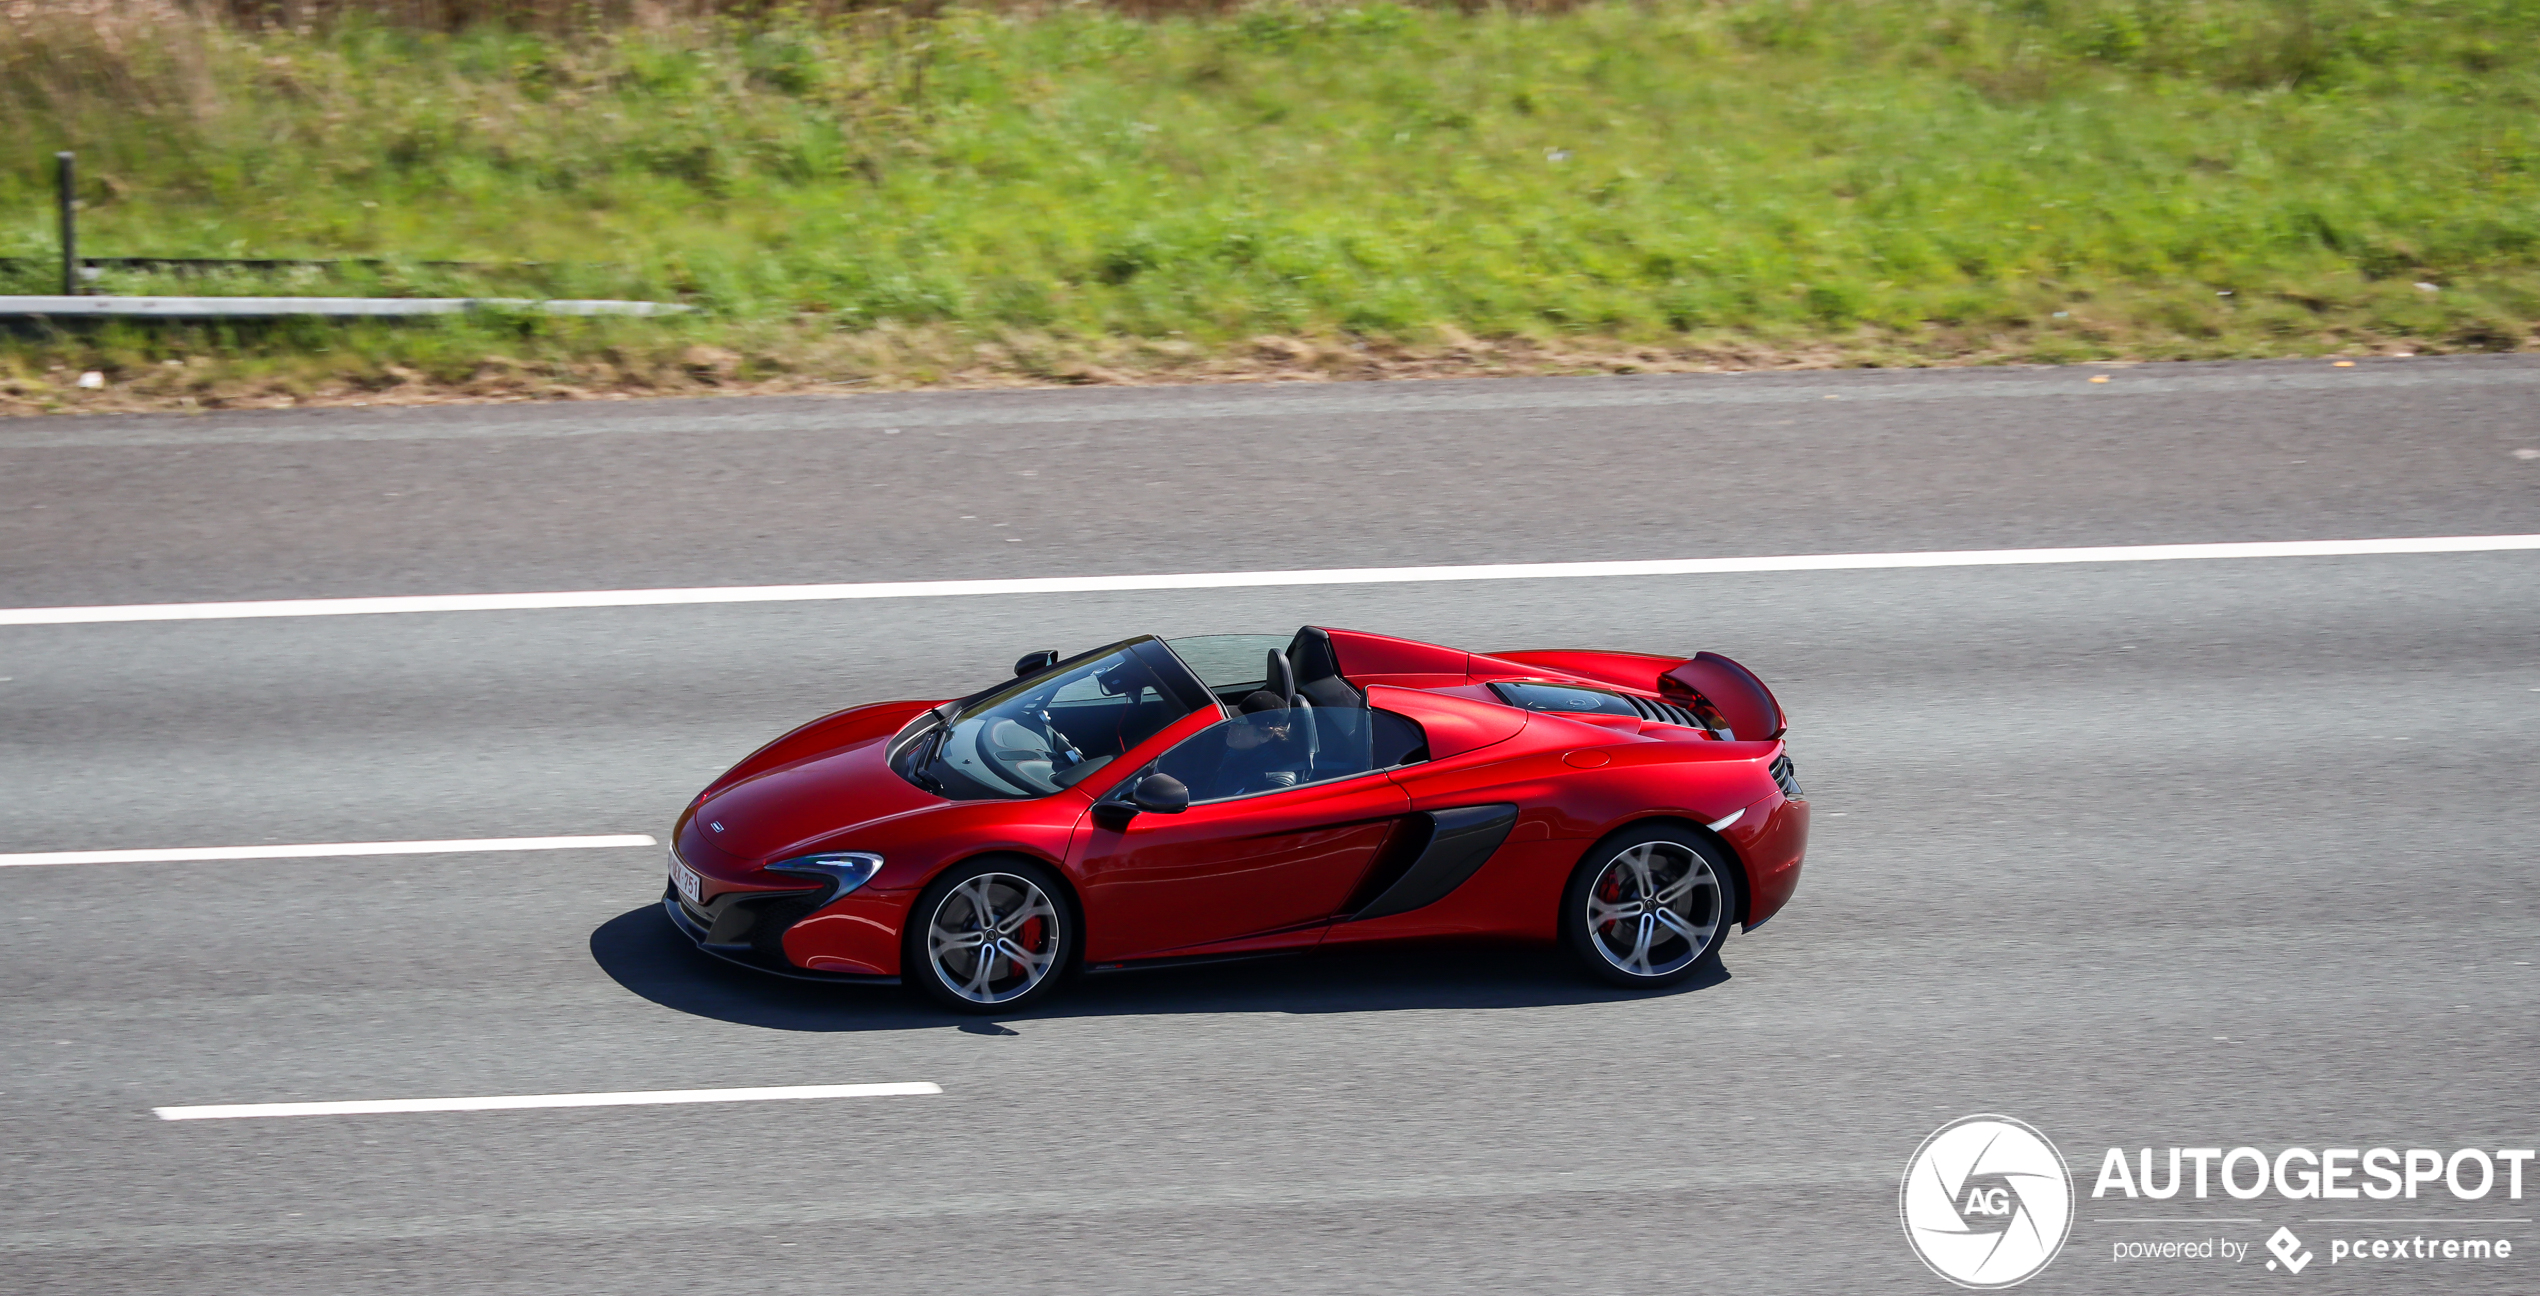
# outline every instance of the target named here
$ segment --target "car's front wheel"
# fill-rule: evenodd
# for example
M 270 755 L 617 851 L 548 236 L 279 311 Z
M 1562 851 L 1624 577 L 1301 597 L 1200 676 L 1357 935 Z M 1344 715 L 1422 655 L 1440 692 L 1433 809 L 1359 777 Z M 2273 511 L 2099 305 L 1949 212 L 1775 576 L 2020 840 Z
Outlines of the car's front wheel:
M 903 978 L 937 1003 L 959 1012 L 1010 1013 L 1037 1003 L 1054 990 L 1077 955 L 1080 939 L 1072 909 L 1063 890 L 1043 866 L 1018 859 L 988 858 L 953 867 L 928 886 L 912 909 L 903 951 Z
M 1561 927 L 1563 942 L 1588 974 L 1613 984 L 1636 988 L 1657 988 L 1680 982 L 1714 961 L 1738 910 L 1738 872 L 1719 845 L 1687 828 L 1668 823 L 1617 832 L 1591 848 L 1573 873 L 1562 900 Z

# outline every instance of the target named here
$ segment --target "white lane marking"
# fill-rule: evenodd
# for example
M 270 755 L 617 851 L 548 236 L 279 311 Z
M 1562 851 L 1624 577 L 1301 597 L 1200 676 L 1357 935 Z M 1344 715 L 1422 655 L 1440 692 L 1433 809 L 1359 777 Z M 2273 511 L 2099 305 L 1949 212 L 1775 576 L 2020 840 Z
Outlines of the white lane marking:
M 154 1107 L 154 1114 L 167 1121 L 339 1115 L 353 1115 L 707 1103 L 941 1094 L 940 1086 L 929 1081 L 855 1084 L 416 1099 Z
M 646 606 L 1394 583 L 1617 577 L 2051 564 L 2460 553 L 2540 549 L 2540 534 L 2016 549 L 1165 574 L 381 597 L 0 609 L 0 626 Z
M 48 852 L 0 854 L 0 867 L 161 862 L 192 862 L 480 852 L 645 847 L 659 845 L 653 836 L 641 834 L 598 835 L 458 840 L 306 844 L 259 846 Z

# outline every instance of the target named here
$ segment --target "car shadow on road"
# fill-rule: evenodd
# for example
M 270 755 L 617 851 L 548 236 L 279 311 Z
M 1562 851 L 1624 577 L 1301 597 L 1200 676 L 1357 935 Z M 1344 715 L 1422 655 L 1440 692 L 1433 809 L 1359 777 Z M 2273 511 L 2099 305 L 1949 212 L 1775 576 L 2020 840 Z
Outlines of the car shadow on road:
M 1595 984 L 1576 973 L 1558 950 L 1492 945 L 1436 944 L 1385 949 L 1355 949 L 1079 978 L 1045 1006 L 1013 1017 L 966 1016 L 935 1009 L 900 987 L 794 981 L 737 967 L 700 952 L 651 904 L 612 918 L 593 932 L 588 946 L 597 965 L 625 989 L 664 1008 L 721 1021 L 775 1030 L 826 1032 L 927 1029 L 955 1026 L 984 1035 L 1014 1033 L 993 1023 L 1055 1018 L 1252 1012 L 1302 1014 L 1431 1009 L 1493 1009 L 1630 1001 L 1653 996 Z M 1715 963 L 1712 969 L 1660 994 L 1692 993 L 1726 981 L 1730 975 Z

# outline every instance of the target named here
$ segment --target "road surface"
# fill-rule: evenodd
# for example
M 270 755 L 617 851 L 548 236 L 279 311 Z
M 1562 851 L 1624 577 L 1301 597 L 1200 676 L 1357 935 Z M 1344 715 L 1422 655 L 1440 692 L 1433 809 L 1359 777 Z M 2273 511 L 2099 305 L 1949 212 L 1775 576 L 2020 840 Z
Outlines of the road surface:
M 968 692 L 1023 653 L 1125 636 L 1343 625 L 1488 649 L 1578 645 L 1737 656 L 1781 692 L 1817 832 L 1796 901 L 1727 947 L 1725 980 L 1642 999 L 1589 985 L 1536 952 L 1412 949 L 1102 978 L 1023 1018 L 956 1020 L 894 993 L 778 983 L 700 960 L 661 921 L 658 848 L 0 867 L 0 1258 L 12 1292 L 1943 1292 L 1898 1228 L 1898 1173 L 1925 1134 L 1974 1111 L 2014 1114 L 2056 1139 L 2085 1198 L 2037 1292 L 2196 1292 L 2288 1282 L 2260 1262 L 2112 1261 L 2115 1242 L 2297 1232 L 2341 1290 L 2508 1292 L 2540 1287 L 2540 1162 L 2523 1197 L 2349 1204 L 2343 1214 L 2439 1221 L 2349 1231 L 2517 1238 L 2510 1262 L 2329 1267 L 2332 1202 L 2088 1199 L 2106 1147 L 2531 1147 L 2540 1137 L 2540 551 L 1250 588 L 0 627 L 0 853 L 660 833 L 697 786 L 776 731 L 852 701 Z M 0 608 L 972 578 L 2540 533 L 2540 363 L 2503 357 L 2052 370 L 1807 374 L 958 394 L 29 420 L 0 424 Z M 164 1122 L 155 1106 L 919 1082 L 941 1094 L 693 1105 Z

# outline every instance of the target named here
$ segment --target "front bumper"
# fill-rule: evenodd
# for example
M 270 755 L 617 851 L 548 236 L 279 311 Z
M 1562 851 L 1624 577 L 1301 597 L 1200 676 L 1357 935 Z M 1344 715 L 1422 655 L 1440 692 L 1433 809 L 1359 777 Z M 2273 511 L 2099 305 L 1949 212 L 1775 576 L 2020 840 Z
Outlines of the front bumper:
M 818 892 L 728 893 L 700 906 L 691 906 L 666 884 L 661 906 L 672 924 L 707 954 L 754 970 L 797 979 L 838 983 L 896 985 L 901 979 L 895 976 L 860 975 L 810 970 L 793 965 L 784 955 L 781 941 L 785 930 L 817 909 Z

